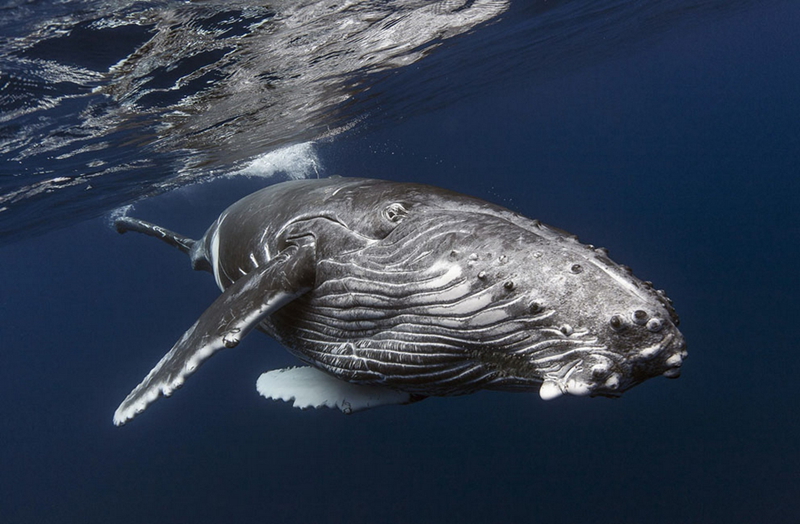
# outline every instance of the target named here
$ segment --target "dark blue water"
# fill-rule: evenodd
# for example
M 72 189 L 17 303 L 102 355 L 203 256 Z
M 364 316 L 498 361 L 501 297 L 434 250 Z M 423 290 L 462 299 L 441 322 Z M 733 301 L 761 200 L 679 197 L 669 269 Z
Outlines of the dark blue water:
M 746 3 L 570 2 L 512 4 L 495 18 L 450 38 L 414 62 L 374 71 L 336 70 L 371 87 L 344 101 L 322 97 L 328 109 L 297 116 L 297 128 L 283 127 L 259 141 L 245 129 L 219 127 L 192 143 L 199 116 L 242 117 L 244 111 L 210 105 L 182 121 L 177 132 L 145 133 L 177 104 L 210 104 L 199 87 L 153 88 L 179 68 L 118 77 L 135 85 L 122 96 L 82 92 L 62 101 L 68 90 L 110 84 L 105 74 L 46 86 L 57 105 L 39 107 L 42 85 L 17 84 L 14 100 L 35 108 L 22 115 L 4 106 L 3 195 L 39 187 L 38 193 L 3 201 L 0 300 L 0 521 L 13 523 L 44 522 L 602 522 L 797 522 L 800 517 L 800 397 L 796 390 L 798 324 L 800 112 L 796 86 L 800 83 L 800 7 L 795 1 Z M 151 239 L 113 233 L 104 218 L 87 219 L 153 192 L 162 195 L 139 202 L 131 213 L 196 238 L 230 202 L 277 179 L 321 174 L 429 182 L 490 200 L 576 233 L 668 291 L 680 315 L 690 354 L 680 380 L 650 380 L 618 400 L 574 398 L 543 402 L 534 394 L 485 393 L 347 415 L 328 410 L 302 412 L 257 396 L 254 382 L 262 372 L 294 363 L 278 344 L 258 333 L 213 359 L 178 392 L 121 429 L 110 420 L 119 402 L 219 293 L 208 274 L 191 271 L 185 256 Z M 40 42 L 48 20 L 64 15 L 74 46 L 8 44 L 2 58 L 32 46 L 53 65 L 87 56 L 78 43 L 114 29 L 119 46 L 74 67 L 104 72 L 165 19 L 152 16 L 136 24 L 93 26 L 85 20 L 114 19 L 112 8 L 75 12 L 33 3 L 3 11 L 5 37 Z M 203 28 L 218 24 L 211 47 L 245 27 L 207 13 Z M 247 61 L 236 55 L 206 71 L 227 78 Z M 276 119 L 267 101 L 250 123 L 261 133 Z M 17 61 L 16 77 L 41 75 L 42 62 Z M 251 165 L 254 155 L 314 139 L 316 143 L 289 149 Z M 249 165 L 250 171 L 275 177 L 218 177 Z M 251 10 L 232 19 L 274 19 L 268 11 Z M 196 27 L 197 16 L 183 13 L 173 26 Z M 136 19 L 144 4 L 133 4 L 117 16 Z M 71 185 L 91 163 L 97 175 Z M 279 102 L 287 115 L 298 109 L 293 100 Z M 183 90 L 183 98 L 144 103 Z M 236 92 L 210 100 L 240 100 Z M 327 125 L 347 130 L 325 135 Z

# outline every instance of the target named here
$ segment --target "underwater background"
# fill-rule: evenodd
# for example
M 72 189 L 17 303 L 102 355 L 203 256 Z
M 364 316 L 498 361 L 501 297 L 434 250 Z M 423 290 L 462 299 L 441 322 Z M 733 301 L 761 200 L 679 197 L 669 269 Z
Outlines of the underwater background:
M 0 11 L 0 523 L 354 522 L 789 523 L 800 522 L 800 437 L 798 265 L 800 261 L 800 3 L 788 0 L 563 1 L 463 0 L 204 2 L 60 1 L 6 0 Z M 617 399 L 561 398 L 545 403 L 537 395 L 490 392 L 388 407 L 347 416 L 332 410 L 303 411 L 258 396 L 254 385 L 260 373 L 296 363 L 276 341 L 257 333 L 201 368 L 181 390 L 120 429 L 110 419 L 121 401 L 219 293 L 210 275 L 191 271 L 187 257 L 151 238 L 114 233 L 108 219 L 118 208 L 197 239 L 225 207 L 251 191 L 285 179 L 333 175 L 423 182 L 477 196 L 577 234 L 582 241 L 600 246 L 673 298 L 690 351 L 679 380 L 651 379 Z

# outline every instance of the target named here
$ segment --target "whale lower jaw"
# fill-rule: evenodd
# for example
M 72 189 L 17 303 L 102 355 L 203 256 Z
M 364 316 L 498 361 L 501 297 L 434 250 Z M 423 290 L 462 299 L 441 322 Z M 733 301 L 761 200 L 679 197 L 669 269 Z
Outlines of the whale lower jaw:
M 561 383 L 551 380 L 545 380 L 542 384 L 539 390 L 540 397 L 544 400 L 551 400 L 559 397 L 566 393 L 577 396 L 585 396 L 590 394 L 592 390 L 591 385 L 573 380 L 571 380 L 565 383 Z
M 551 400 L 566 394 L 577 396 L 596 396 L 617 397 L 641 381 L 635 379 L 635 375 L 642 375 L 646 377 L 662 375 L 668 378 L 677 378 L 680 374 L 682 364 L 687 355 L 685 342 L 681 336 L 671 334 L 658 343 L 641 349 L 624 359 L 609 358 L 613 355 L 605 351 L 587 355 L 585 359 L 576 360 L 555 370 L 551 369 L 544 376 L 538 393 L 543 400 Z

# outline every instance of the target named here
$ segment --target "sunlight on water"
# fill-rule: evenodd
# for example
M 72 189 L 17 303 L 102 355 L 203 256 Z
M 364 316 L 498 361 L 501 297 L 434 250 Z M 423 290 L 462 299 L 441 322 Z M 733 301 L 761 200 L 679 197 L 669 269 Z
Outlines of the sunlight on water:
M 153 3 L 106 1 L 64 2 L 54 11 L 26 3 L 0 10 L 0 153 L 2 237 L 24 236 L 41 227 L 36 221 L 55 199 L 69 202 L 70 214 L 48 221 L 59 223 L 102 213 L 104 209 L 233 171 L 251 175 L 283 159 L 259 156 L 289 144 L 335 136 L 365 117 L 355 98 L 370 90 L 371 76 L 415 63 L 449 40 L 497 17 L 508 9 L 510 0 L 357 2 L 321 1 L 278 1 L 266 6 L 251 2 Z M 299 171 L 297 176 L 316 176 L 313 160 Z
M 14 0 L 0 8 L 0 242 L 8 242 L 103 213 L 124 204 L 190 184 L 234 172 L 249 176 L 282 160 L 263 155 L 289 145 L 334 137 L 362 125 L 380 127 L 522 78 L 540 77 L 553 67 L 573 67 L 622 48 L 622 41 L 650 38 L 683 20 L 752 4 L 754 0 L 654 2 L 560 0 L 512 4 L 511 0 L 413 0 L 346 2 L 335 0 L 278 0 L 267 5 L 245 1 L 217 2 L 147 2 L 96 0 L 33 3 Z M 309 159 L 296 176 L 317 176 L 315 159 Z

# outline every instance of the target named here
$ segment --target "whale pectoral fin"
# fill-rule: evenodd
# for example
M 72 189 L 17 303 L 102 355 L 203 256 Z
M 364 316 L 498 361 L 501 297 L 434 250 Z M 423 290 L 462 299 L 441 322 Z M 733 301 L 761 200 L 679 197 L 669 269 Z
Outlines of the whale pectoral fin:
M 177 388 L 207 359 L 221 349 L 234 347 L 263 319 L 312 287 L 314 280 L 314 245 L 310 241 L 304 244 L 290 246 L 261 268 L 242 277 L 222 293 L 150 372 L 122 403 L 114 414 L 114 423 L 119 426 L 131 419 L 162 395 L 169 396 Z
M 338 408 L 345 413 L 349 413 L 383 405 L 398 404 L 405 404 L 418 400 L 408 393 L 378 386 L 353 384 L 333 377 L 315 368 L 306 366 L 274 370 L 262 374 L 257 381 L 256 387 L 259 393 L 268 399 L 288 401 L 293 401 L 293 406 L 300 409 L 325 407 Z

